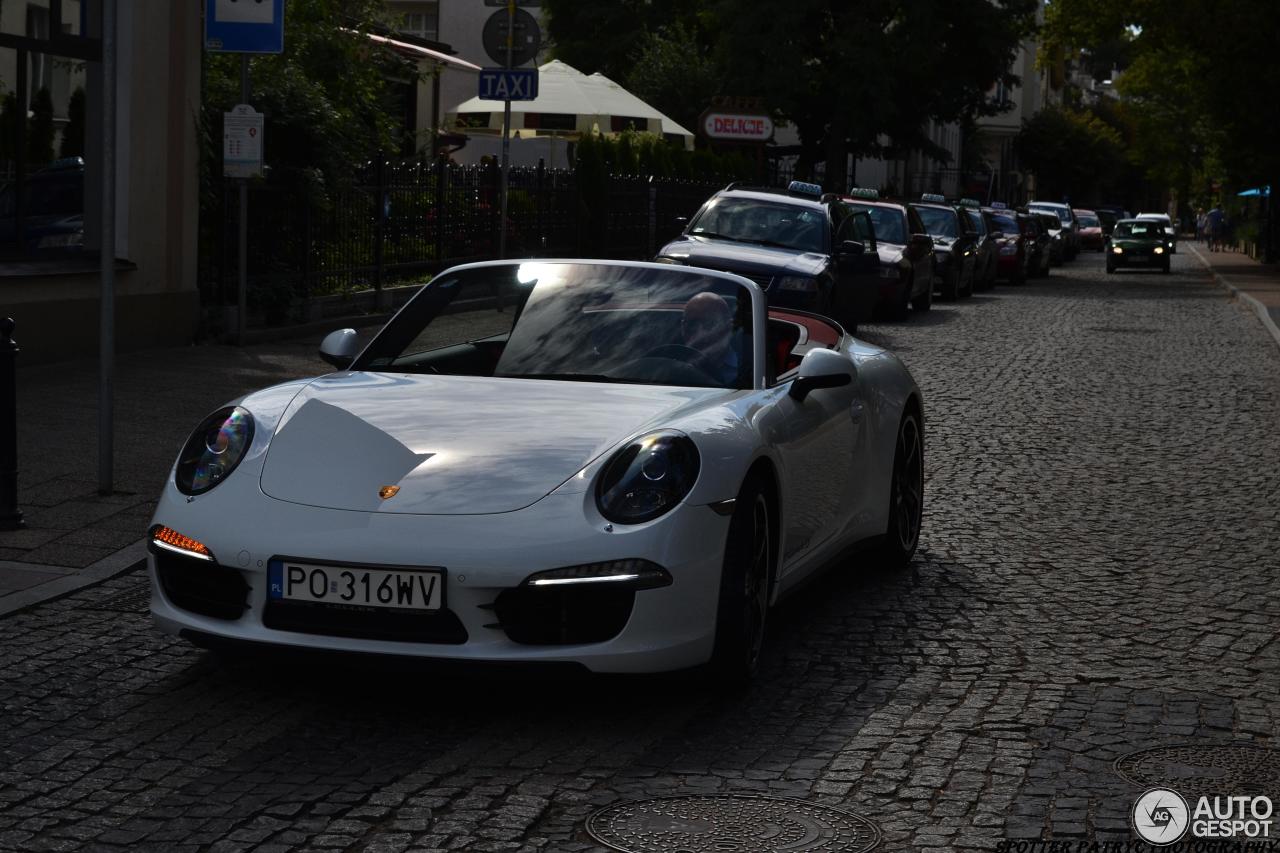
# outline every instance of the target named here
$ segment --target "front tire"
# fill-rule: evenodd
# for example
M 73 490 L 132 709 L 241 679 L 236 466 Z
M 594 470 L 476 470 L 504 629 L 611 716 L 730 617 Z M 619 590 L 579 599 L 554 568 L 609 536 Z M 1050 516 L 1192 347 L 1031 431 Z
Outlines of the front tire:
M 716 633 L 711 668 L 716 680 L 725 686 L 742 686 L 749 682 L 757 670 L 768 611 L 773 547 L 770 523 L 770 505 L 764 490 L 758 480 L 753 479 L 744 484 L 736 500 L 725 547 L 716 620 Z
M 911 300 L 911 283 L 910 279 L 904 276 L 901 285 L 901 294 L 895 304 L 890 308 L 889 313 L 890 319 L 897 321 L 902 321 L 907 319 Z
M 880 551 L 880 559 L 891 567 L 904 567 L 910 563 L 918 545 L 922 520 L 924 489 L 923 434 L 919 413 L 909 408 L 902 417 L 897 436 L 889 496 L 887 525 Z
M 933 299 L 933 295 L 932 274 L 930 272 L 929 281 L 922 296 L 911 300 L 911 307 L 915 310 L 922 313 L 926 313 L 931 310 Z

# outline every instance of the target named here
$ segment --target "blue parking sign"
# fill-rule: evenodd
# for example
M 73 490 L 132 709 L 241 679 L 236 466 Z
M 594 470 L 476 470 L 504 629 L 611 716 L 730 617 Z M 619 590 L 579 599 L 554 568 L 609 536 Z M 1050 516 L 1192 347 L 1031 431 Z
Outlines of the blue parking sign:
M 255 53 L 279 53 L 283 52 L 284 0 L 206 0 L 205 33 L 205 49 L 212 52 Z

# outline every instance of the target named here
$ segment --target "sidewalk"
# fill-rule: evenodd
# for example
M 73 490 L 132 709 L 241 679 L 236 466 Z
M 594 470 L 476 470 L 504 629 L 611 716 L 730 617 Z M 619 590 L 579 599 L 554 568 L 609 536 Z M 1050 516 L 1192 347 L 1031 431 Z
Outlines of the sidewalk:
M 1246 304 L 1253 308 L 1278 345 L 1280 345 L 1280 266 L 1263 264 L 1242 253 L 1234 252 L 1209 252 L 1205 247 L 1190 240 L 1179 241 L 1179 248 L 1188 251 L 1195 256 L 1213 273 L 1220 284 Z
M 24 367 L 18 353 L 18 504 L 27 525 L 19 531 L 0 531 L 0 616 L 105 579 L 137 566 L 145 555 L 144 537 L 158 496 L 181 445 L 200 419 L 213 409 L 252 390 L 289 379 L 322 374 L 332 369 L 316 356 L 320 335 L 308 339 L 246 347 L 204 346 L 134 353 L 118 356 L 115 383 L 115 490 L 105 497 L 97 492 L 98 439 L 97 426 L 98 363 L 87 360 Z M 21 316 L 14 337 L 22 345 Z

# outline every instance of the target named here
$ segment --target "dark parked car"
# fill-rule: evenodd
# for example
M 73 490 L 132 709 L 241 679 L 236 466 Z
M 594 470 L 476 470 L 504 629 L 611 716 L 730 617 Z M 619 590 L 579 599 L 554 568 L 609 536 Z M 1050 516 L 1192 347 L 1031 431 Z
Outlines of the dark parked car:
M 795 182 L 786 190 L 730 185 L 707 200 L 679 237 L 661 248 L 655 261 L 685 264 L 736 273 L 754 281 L 765 290 L 770 306 L 803 309 L 835 318 L 850 333 L 873 311 L 880 279 L 876 237 L 868 214 L 857 215 L 832 196 L 823 196 L 819 186 Z
M 965 198 L 960 202 L 966 223 L 975 241 L 975 289 L 984 289 L 994 286 L 997 274 L 999 232 L 992 221 L 990 214 L 982 211 L 979 201 Z
M 38 257 L 78 252 L 83 248 L 84 162 L 79 156 L 56 161 L 26 178 L 21 220 L 18 219 L 17 183 L 9 183 L 0 188 L 0 255 Z
M 1031 211 L 1031 214 L 1039 220 L 1048 238 L 1049 248 L 1049 265 L 1060 265 L 1064 262 L 1065 250 L 1064 232 L 1060 221 L 1056 215 L 1047 213 Z
M 881 275 L 878 304 L 892 319 L 905 319 L 910 308 L 924 312 L 930 310 L 932 302 L 934 270 L 934 244 L 916 212 L 903 203 L 880 200 L 877 191 L 869 189 L 853 189 L 850 195 L 842 197 L 844 206 L 851 212 L 865 212 L 870 216 L 876 237 Z
M 920 203 L 914 203 L 908 206 L 919 216 L 927 233 L 933 238 L 935 264 L 934 287 L 944 298 L 951 299 L 971 295 L 973 291 L 975 268 L 975 238 L 963 221 L 962 213 L 957 207 L 947 204 L 944 196 L 935 194 L 924 194 Z
M 1107 273 L 1114 273 L 1119 267 L 1138 267 L 1157 268 L 1167 275 L 1170 271 L 1170 251 L 1163 222 L 1149 219 L 1130 219 L 1118 221 L 1104 248 Z
M 1003 205 L 984 208 L 983 212 L 989 216 L 995 230 L 997 249 L 997 278 L 1016 284 L 1023 284 L 1027 278 L 1029 256 L 1021 228 L 1016 218 L 1017 214 Z

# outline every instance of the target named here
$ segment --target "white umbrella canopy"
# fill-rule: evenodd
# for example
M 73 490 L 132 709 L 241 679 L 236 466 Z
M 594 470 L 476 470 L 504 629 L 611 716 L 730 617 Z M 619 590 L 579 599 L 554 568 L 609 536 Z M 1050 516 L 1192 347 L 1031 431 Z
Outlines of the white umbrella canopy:
M 682 137 L 686 148 L 692 151 L 694 134 L 600 73 L 586 75 L 562 62 L 554 60 L 539 67 L 538 96 L 535 100 L 512 102 L 512 136 L 523 138 L 536 136 L 539 131 L 570 137 L 595 131 L 608 135 L 614 134 L 615 118 L 620 124 L 633 125 L 639 130 Z M 503 102 L 474 97 L 446 112 L 446 121 L 464 131 L 501 134 Z M 573 117 L 573 126 L 545 127 L 543 116 Z

